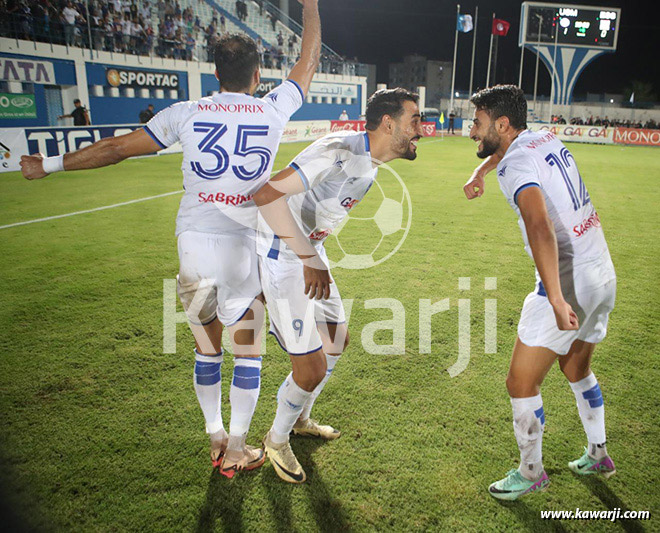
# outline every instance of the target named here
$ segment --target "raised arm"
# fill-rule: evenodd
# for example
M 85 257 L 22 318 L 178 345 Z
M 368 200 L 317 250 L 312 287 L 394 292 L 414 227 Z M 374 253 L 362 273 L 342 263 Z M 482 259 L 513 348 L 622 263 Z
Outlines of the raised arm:
M 529 243 L 534 260 L 549 301 L 553 308 L 558 328 L 562 330 L 575 330 L 579 328 L 578 317 L 571 307 L 565 300 L 562 294 L 559 275 L 557 242 L 553 224 L 548 215 L 545 202 L 541 191 L 538 186 L 524 188 L 517 196 L 517 202 L 524 222 Z
M 304 94 L 307 95 L 311 82 L 319 64 L 321 48 L 321 26 L 320 17 L 318 9 L 318 0 L 299 0 L 303 6 L 303 27 L 300 59 L 296 63 L 289 74 L 288 78 L 297 83 L 301 88 Z
M 68 153 L 62 156 L 45 157 L 41 154 L 35 154 L 21 157 L 21 170 L 24 177 L 29 180 L 40 179 L 54 172 L 66 170 L 77 170 L 98 168 L 116 164 L 131 157 L 150 154 L 158 151 L 163 148 L 143 129 L 138 129 L 126 135 L 102 139 L 91 145 L 77 151 Z
M 288 196 L 304 192 L 305 187 L 301 178 L 293 167 L 288 167 L 280 172 L 255 193 L 254 199 L 262 216 L 271 229 L 304 263 L 305 293 L 311 298 L 322 299 L 329 299 L 331 278 L 325 265 L 308 239 L 303 233 L 295 220 L 286 200 Z

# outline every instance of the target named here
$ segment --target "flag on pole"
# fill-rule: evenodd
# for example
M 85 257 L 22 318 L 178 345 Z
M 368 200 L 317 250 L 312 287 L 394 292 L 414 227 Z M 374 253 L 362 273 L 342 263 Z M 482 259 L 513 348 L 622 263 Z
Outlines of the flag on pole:
M 502 19 L 493 19 L 492 28 L 492 34 L 500 36 L 506 36 L 510 27 L 510 23 Z
M 445 121 L 444 112 L 441 112 L 441 114 L 439 120 L 440 124 L 444 124 Z
M 468 33 L 473 30 L 473 20 L 471 14 L 459 14 L 457 17 L 457 31 L 464 33 Z
M 629 100 L 631 104 L 634 103 L 634 93 L 633 91 L 630 97 L 630 100 Z

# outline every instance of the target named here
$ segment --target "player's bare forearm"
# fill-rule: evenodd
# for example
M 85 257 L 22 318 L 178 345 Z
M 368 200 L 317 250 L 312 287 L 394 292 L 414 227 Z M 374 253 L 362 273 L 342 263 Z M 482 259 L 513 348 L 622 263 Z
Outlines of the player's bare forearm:
M 289 78 L 299 84 L 306 96 L 309 89 L 311 82 L 319 64 L 321 48 L 321 24 L 318 6 L 318 0 L 300 0 L 303 5 L 303 26 L 301 50 L 301 56 L 290 72 Z
M 539 187 L 529 187 L 520 192 L 517 202 L 524 222 L 529 243 L 535 263 L 549 299 L 550 303 L 563 301 L 559 276 L 557 241 L 553 225 L 548 215 L 544 199 Z
M 310 243 L 308 238 L 303 234 L 295 220 L 286 200 L 286 196 L 275 190 L 268 183 L 254 195 L 255 202 L 262 216 L 275 235 L 285 242 L 290 249 L 303 260 L 318 256 L 316 251 Z
M 530 226 L 526 226 L 528 240 L 536 266 L 546 291 L 549 300 L 551 304 L 558 303 L 564 300 L 563 299 L 559 277 L 557 239 L 551 222 L 548 220 L 544 222 L 536 222 Z
M 89 146 L 77 151 L 65 154 L 61 163 L 61 167 L 50 170 L 51 165 L 45 164 L 43 154 L 35 154 L 21 157 L 21 169 L 24 177 L 30 180 L 43 178 L 53 171 L 90 169 L 99 168 L 119 163 L 127 158 L 157 152 L 161 148 L 142 128 L 126 135 L 103 139 Z
M 469 200 L 482 196 L 485 189 L 485 178 L 488 173 L 495 169 L 501 160 L 500 156 L 493 154 L 481 163 L 473 172 L 473 173 L 463 188 L 466 196 Z

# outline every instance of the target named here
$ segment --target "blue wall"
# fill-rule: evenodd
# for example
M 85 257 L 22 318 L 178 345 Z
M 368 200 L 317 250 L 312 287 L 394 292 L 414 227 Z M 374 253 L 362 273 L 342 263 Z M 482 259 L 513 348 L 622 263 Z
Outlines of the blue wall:
M 48 120 L 45 97 L 44 84 L 33 84 L 37 114 L 37 118 L 15 119 L 0 119 L 0 127 L 6 128 L 11 127 L 35 127 L 48 126 Z M 27 59 L 52 63 L 55 71 L 55 80 L 58 85 L 76 85 L 75 68 L 73 61 L 60 60 L 47 58 L 3 53 L 0 57 L 19 59 Z M 73 110 L 73 104 L 70 102 L 64 102 L 65 112 Z

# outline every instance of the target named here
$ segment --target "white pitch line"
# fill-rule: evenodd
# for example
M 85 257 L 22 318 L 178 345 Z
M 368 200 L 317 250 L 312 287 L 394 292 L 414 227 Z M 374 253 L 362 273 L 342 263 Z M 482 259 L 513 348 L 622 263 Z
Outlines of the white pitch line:
M 57 219 L 95 212 L 113 208 L 137 203 L 174 195 L 181 194 L 184 190 L 179 190 L 158 195 L 137 199 L 119 203 L 86 210 L 36 219 L 14 223 L 6 225 L 0 226 L 0 230 L 18 226 L 20 226 Z

